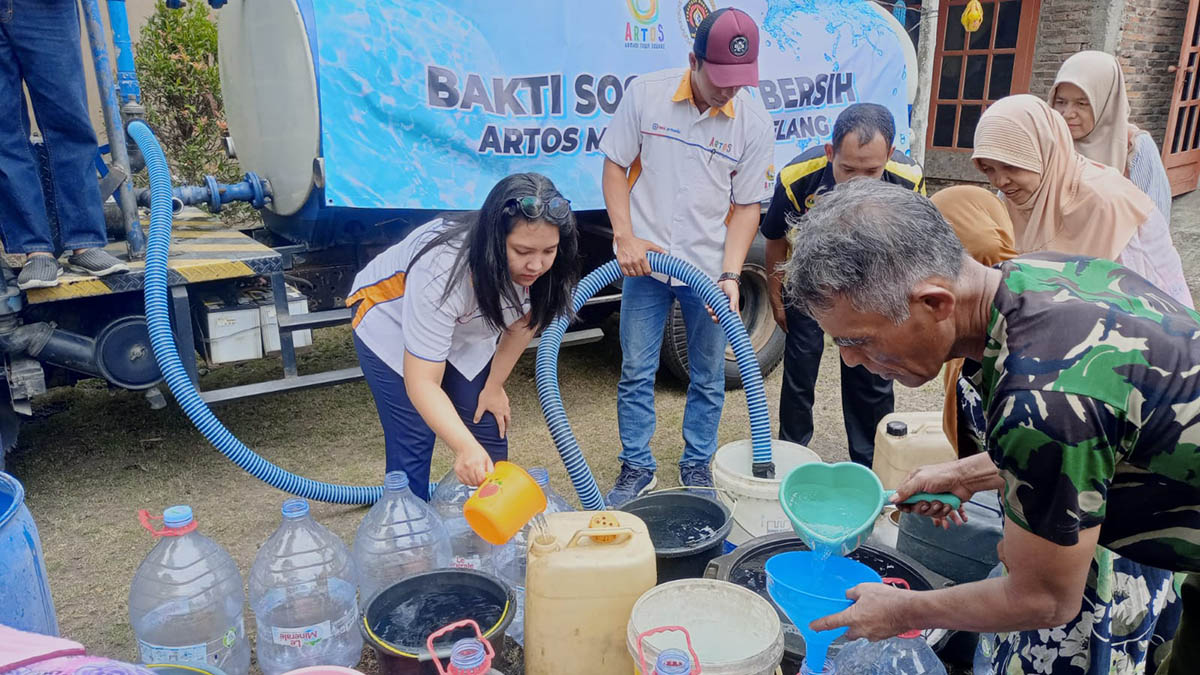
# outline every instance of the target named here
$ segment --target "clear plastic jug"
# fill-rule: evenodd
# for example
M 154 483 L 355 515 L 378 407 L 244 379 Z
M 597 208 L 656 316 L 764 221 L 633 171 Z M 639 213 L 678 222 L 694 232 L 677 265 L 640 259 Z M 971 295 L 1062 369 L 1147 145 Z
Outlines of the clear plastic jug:
M 357 628 L 356 575 L 349 551 L 338 537 L 310 517 L 308 501 L 289 498 L 282 506 L 283 522 L 260 548 L 250 574 L 250 599 L 257 627 L 256 653 L 259 666 L 266 675 L 278 675 L 294 669 L 318 665 L 355 666 L 360 659 L 362 636 Z
M 499 568 L 500 576 L 514 588 L 517 598 L 517 606 L 513 621 L 506 634 L 519 644 L 524 645 L 524 610 L 525 582 L 531 524 L 522 529 L 511 541 L 504 554 Z M 547 504 L 544 514 L 569 512 L 573 510 L 565 499 L 549 486 L 549 474 L 546 468 L 539 467 L 529 468 L 529 473 L 545 493 Z
M 452 555 L 449 567 L 464 569 L 471 569 L 496 574 L 499 566 L 497 556 L 506 554 L 505 546 L 495 546 L 482 539 L 469 526 L 463 514 L 463 506 L 475 491 L 475 487 L 465 485 L 459 481 L 452 469 L 439 481 L 435 490 L 431 496 L 430 503 L 441 517 L 450 538 Z
M 245 631 L 243 615 L 245 602 L 242 580 L 236 564 L 229 554 L 211 539 L 199 534 L 190 506 L 174 506 L 165 510 L 162 517 L 163 529 L 154 530 L 148 511 L 139 512 L 142 524 L 160 539 L 135 572 L 129 595 L 130 621 L 139 645 L 139 660 L 144 663 L 167 663 L 217 668 L 229 675 L 245 675 L 249 672 L 250 646 Z
M 411 491 L 406 473 L 402 471 L 392 471 L 385 476 L 383 497 L 373 505 L 358 527 L 353 550 L 353 556 L 358 577 L 359 606 L 365 609 L 370 599 L 378 592 L 407 576 L 434 569 L 449 567 L 452 555 L 449 537 L 441 518 L 435 510 Z
M 826 666 L 825 675 L 948 675 L 945 667 L 917 631 L 878 642 L 870 642 L 865 639 L 858 639 L 843 646 L 830 666 Z

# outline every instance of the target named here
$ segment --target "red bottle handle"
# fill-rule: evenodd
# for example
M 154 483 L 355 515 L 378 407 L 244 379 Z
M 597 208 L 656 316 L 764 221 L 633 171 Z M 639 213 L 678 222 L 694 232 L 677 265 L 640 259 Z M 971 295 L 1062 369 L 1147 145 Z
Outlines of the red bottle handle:
M 671 631 L 677 631 L 683 633 L 692 662 L 691 675 L 700 675 L 701 671 L 700 661 L 693 647 L 688 631 L 683 626 L 664 626 L 648 630 L 638 635 L 637 639 L 638 651 L 638 660 L 642 675 L 652 675 L 646 667 L 643 649 L 643 642 L 646 637 L 656 634 Z
M 439 675 L 449 675 L 448 671 L 444 669 L 436 653 L 434 646 L 434 640 L 456 629 L 469 626 L 475 630 L 477 639 L 483 644 L 486 651 L 487 657 L 485 664 L 490 664 L 495 655 L 494 650 L 490 642 L 484 638 L 476 621 L 470 619 L 466 619 L 448 625 L 432 633 L 427 639 L 427 648 L 434 662 Z
M 907 590 L 911 590 L 909 583 L 905 579 L 896 577 L 885 577 L 880 582 Z M 905 638 L 916 638 L 921 636 L 922 632 L 919 630 L 912 630 L 900 634 L 896 637 Z

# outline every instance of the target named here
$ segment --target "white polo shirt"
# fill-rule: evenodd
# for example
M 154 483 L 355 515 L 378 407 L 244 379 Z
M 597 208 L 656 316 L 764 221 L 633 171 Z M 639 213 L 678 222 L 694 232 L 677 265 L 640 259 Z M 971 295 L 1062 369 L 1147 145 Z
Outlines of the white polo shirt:
M 701 114 L 693 103 L 689 69 L 680 67 L 639 76 L 629 86 L 599 145 L 609 160 L 629 169 L 631 218 L 634 236 L 654 242 L 673 256 L 689 262 L 715 279 L 722 273 L 727 218 L 733 204 L 754 204 L 769 200 L 774 186 L 772 122 L 761 101 L 745 88 L 720 109 L 710 108 Z
M 402 376 L 405 351 L 427 361 L 451 363 L 466 379 L 474 379 L 490 361 L 495 353 L 500 332 L 485 320 L 479 308 L 469 274 L 464 274 L 454 286 L 448 288 L 452 270 L 462 242 L 453 242 L 433 248 L 412 263 L 412 258 L 447 225 L 442 219 L 436 219 L 413 231 L 403 240 L 378 255 L 356 275 L 347 305 L 356 308 L 352 323 L 355 335 L 394 371 Z M 510 326 L 527 313 L 529 306 L 528 290 L 516 285 L 523 307 L 507 306 L 504 311 L 505 327 Z

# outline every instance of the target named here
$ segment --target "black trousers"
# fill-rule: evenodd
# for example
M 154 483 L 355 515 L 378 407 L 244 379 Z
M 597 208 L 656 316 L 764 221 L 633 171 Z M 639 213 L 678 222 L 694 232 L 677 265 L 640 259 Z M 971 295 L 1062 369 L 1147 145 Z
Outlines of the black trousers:
M 784 376 L 780 401 L 780 439 L 806 445 L 810 442 L 813 435 L 813 408 L 816 384 L 824 345 L 824 335 L 817 322 L 790 305 L 786 310 L 788 327 L 784 360 Z M 844 423 L 848 438 L 849 453 L 852 460 L 869 467 L 873 458 L 875 431 L 880 420 L 895 409 L 892 382 L 873 374 L 862 366 L 850 367 L 841 361 L 841 393 Z
M 1183 609 L 1178 630 L 1172 643 L 1171 651 L 1166 660 L 1157 671 L 1161 675 L 1189 675 L 1200 671 L 1200 574 L 1189 574 L 1182 585 L 1181 598 Z

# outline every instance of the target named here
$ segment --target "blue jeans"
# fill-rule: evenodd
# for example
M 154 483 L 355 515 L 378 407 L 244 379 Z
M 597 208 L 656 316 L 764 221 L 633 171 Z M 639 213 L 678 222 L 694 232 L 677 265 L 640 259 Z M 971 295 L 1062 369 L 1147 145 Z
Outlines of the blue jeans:
M 724 399 L 724 375 L 726 338 L 720 326 L 712 321 L 704 302 L 688 287 L 671 285 L 647 276 L 626 278 L 623 284 L 620 317 L 620 336 L 623 358 L 617 403 L 619 430 L 623 449 L 618 458 L 624 463 L 634 468 L 656 469 L 656 461 L 648 448 L 656 426 L 654 389 L 665 325 L 674 299 L 680 303 L 687 333 L 687 349 L 690 380 L 683 422 L 684 451 L 680 463 L 708 462 L 717 450 L 717 435 Z
M 0 0 L 0 230 L 8 253 L 55 252 L 37 163 L 29 141 L 30 129 L 22 87 L 24 80 L 49 157 L 49 169 L 53 191 L 51 202 L 55 205 L 64 249 L 101 247 L 108 243 L 94 159 L 97 153 L 97 142 L 88 114 L 83 65 L 80 52 L 80 31 L 77 0 Z
M 386 453 L 386 471 L 404 470 L 410 479 L 410 488 L 421 499 L 428 501 L 430 470 L 435 434 L 415 408 L 407 395 L 403 377 L 384 362 L 355 335 L 354 342 L 362 370 L 373 396 L 384 432 Z M 490 364 L 473 379 L 469 380 L 447 362 L 441 385 L 464 423 L 494 461 L 506 460 L 508 455 L 508 439 L 500 437 L 498 425 L 492 412 L 485 413 L 478 424 L 473 421 L 479 395 L 490 373 Z

